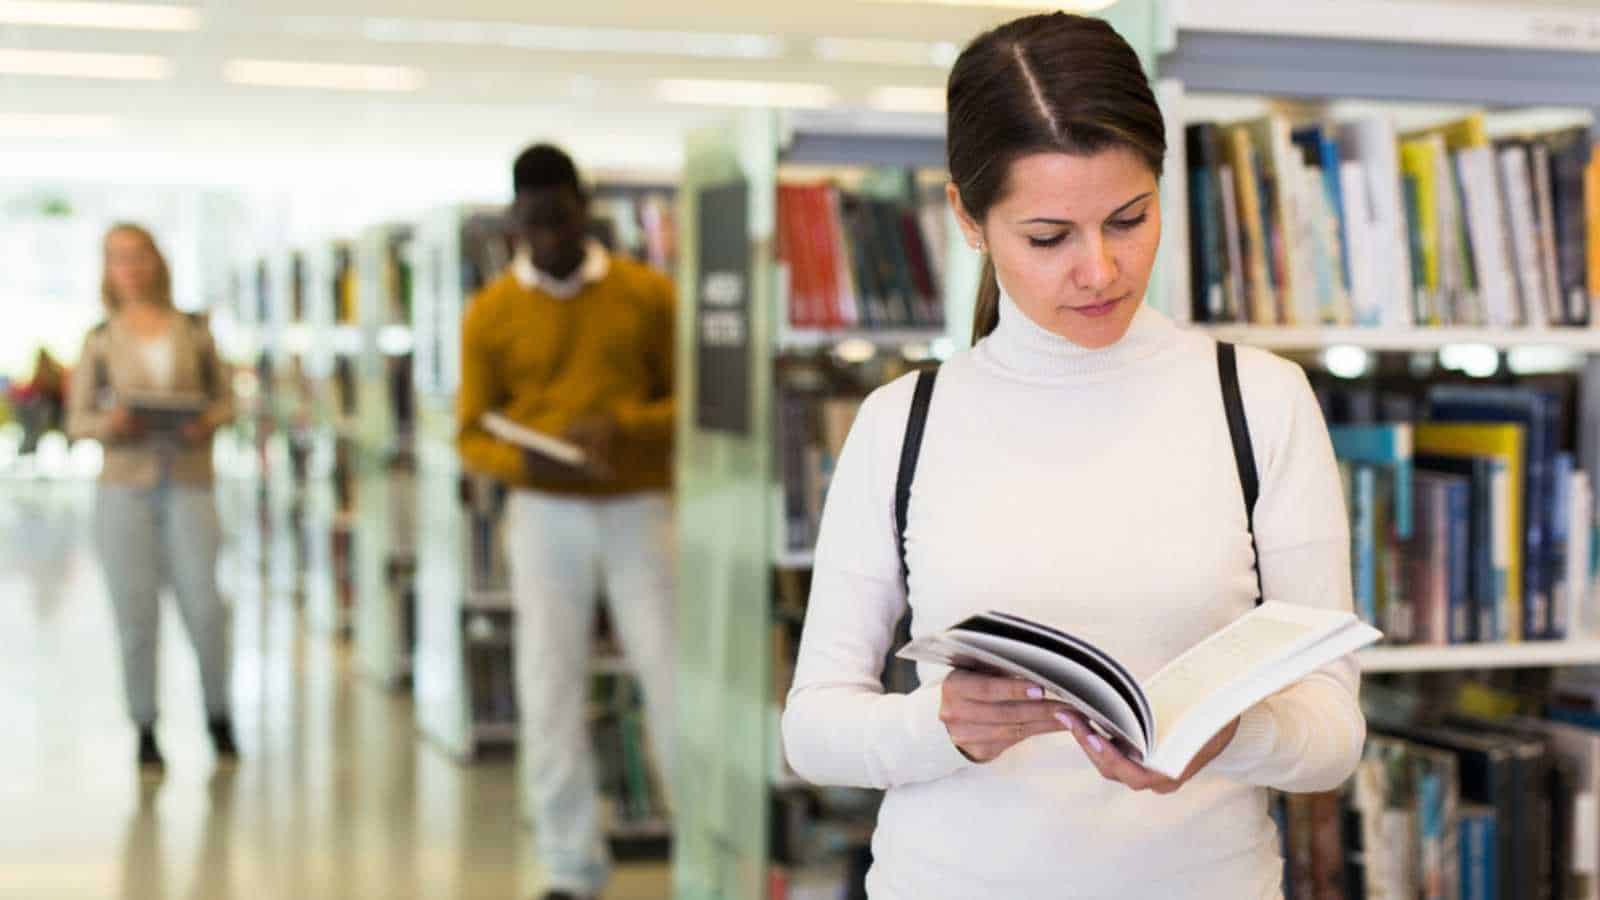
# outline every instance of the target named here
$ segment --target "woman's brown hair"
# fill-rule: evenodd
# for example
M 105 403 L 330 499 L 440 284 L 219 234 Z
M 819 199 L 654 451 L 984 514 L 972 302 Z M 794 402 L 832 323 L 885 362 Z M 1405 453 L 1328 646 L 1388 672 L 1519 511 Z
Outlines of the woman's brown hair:
M 143 242 L 156 261 L 156 273 L 151 300 L 156 303 L 169 309 L 173 308 L 170 271 L 166 260 L 150 231 L 139 224 L 124 222 L 115 224 L 107 231 L 103 244 L 103 252 L 108 256 L 110 240 L 117 234 L 131 235 Z M 102 300 L 108 316 L 115 315 L 122 305 L 122 299 L 117 296 L 110 279 L 108 259 L 103 264 L 102 287 Z
M 1133 151 L 1160 178 L 1166 150 L 1165 122 L 1136 51 L 1103 20 L 1057 12 L 1020 18 L 979 36 L 960 55 L 949 77 L 947 92 L 947 151 L 950 174 L 966 213 L 980 223 L 1005 193 L 1008 172 L 1016 158 L 1039 152 L 1059 152 L 1082 156 L 1119 148 Z M 998 323 L 1000 292 L 992 260 L 985 256 L 975 313 L 973 342 L 992 332 Z

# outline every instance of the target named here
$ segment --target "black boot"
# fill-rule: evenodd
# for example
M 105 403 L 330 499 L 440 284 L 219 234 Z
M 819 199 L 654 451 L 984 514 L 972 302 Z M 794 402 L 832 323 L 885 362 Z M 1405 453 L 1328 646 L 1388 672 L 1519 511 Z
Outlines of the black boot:
M 156 775 L 164 773 L 165 763 L 157 742 L 153 726 L 140 727 L 138 750 L 138 761 L 140 768 L 147 773 Z
M 230 718 L 225 717 L 211 719 L 208 728 L 217 757 L 236 761 L 239 755 Z
M 584 900 L 578 895 L 563 891 L 552 891 L 543 895 L 543 900 Z

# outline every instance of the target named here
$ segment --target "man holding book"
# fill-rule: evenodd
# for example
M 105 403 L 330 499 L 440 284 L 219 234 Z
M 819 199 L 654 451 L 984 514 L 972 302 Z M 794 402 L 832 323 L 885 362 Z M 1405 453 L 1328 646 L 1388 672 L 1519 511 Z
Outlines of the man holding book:
M 515 199 L 508 214 L 515 250 L 512 265 L 470 302 L 463 322 L 462 377 L 457 403 L 458 448 L 466 467 L 510 486 L 506 537 L 516 615 L 517 693 L 538 853 L 546 873 L 549 900 L 598 896 L 608 868 L 585 712 L 595 597 L 604 591 L 620 639 L 643 684 L 647 719 L 663 774 L 670 773 L 674 653 L 674 590 L 671 487 L 674 294 L 670 279 L 640 263 L 609 253 L 589 236 L 588 197 L 570 157 L 555 147 L 540 144 L 521 153 L 514 165 Z

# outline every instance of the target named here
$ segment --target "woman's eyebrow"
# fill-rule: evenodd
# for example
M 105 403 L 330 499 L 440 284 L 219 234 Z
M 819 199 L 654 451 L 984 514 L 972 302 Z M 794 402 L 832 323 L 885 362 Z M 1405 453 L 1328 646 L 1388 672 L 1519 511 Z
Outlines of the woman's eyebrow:
M 1068 226 L 1076 224 L 1070 220 L 1041 217 L 1037 217 L 1017 223 L 1022 225 L 1039 224 Z M 1153 196 L 1153 192 L 1147 192 L 1134 198 L 1113 211 L 1108 218 L 1113 218 L 1120 214 L 1125 212 L 1137 204 Z

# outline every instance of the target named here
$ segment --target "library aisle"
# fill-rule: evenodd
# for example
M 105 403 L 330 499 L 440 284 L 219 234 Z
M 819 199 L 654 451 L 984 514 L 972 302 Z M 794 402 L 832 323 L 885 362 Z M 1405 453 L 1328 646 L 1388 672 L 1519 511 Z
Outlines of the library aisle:
M 235 715 L 244 760 L 231 771 L 216 768 L 204 731 L 193 661 L 176 615 L 163 616 L 160 735 L 169 770 L 160 786 L 141 785 L 134 763 L 134 735 L 124 716 L 110 607 L 89 538 L 94 489 L 89 482 L 3 479 L 0 513 L 0 835 L 0 899 L 117 898 L 124 900 L 317 900 L 339 898 L 526 898 L 539 887 L 529 846 L 530 832 L 519 823 L 514 759 L 510 756 L 463 767 L 418 737 L 409 697 L 382 691 L 358 677 L 347 646 L 302 628 L 291 603 L 267 602 L 225 561 L 225 583 L 234 599 Z M 605 900 L 661 900 L 670 891 L 666 864 L 620 866 Z

